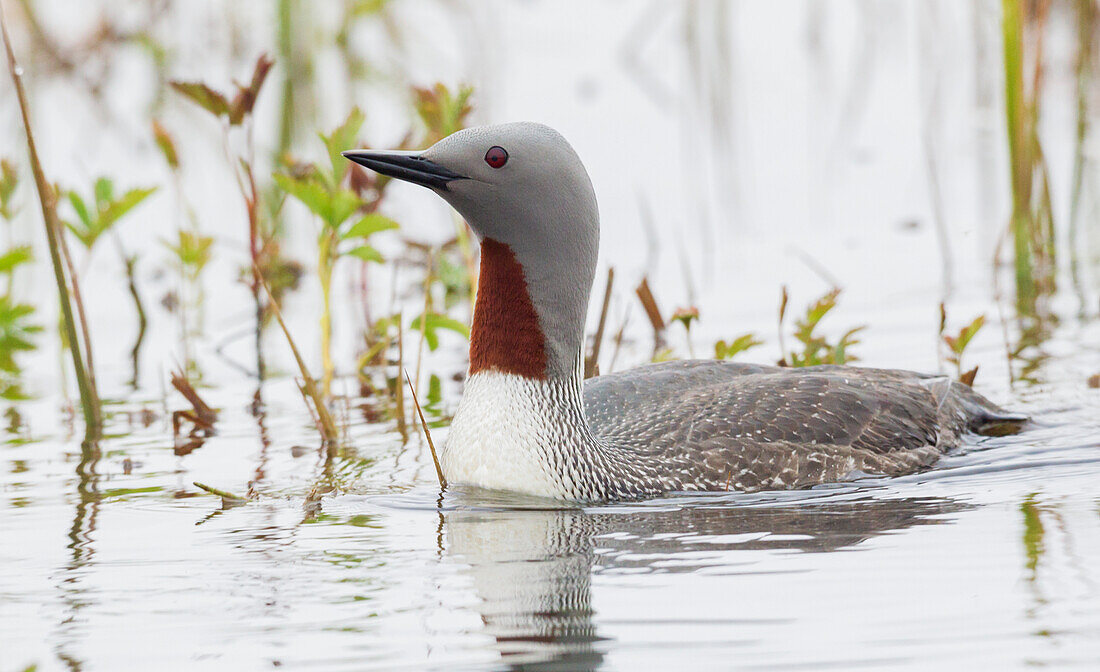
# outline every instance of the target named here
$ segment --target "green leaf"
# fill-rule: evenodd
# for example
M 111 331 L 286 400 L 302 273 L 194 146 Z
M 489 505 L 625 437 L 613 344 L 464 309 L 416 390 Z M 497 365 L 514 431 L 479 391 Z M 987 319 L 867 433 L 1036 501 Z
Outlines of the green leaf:
M 340 189 L 330 195 L 330 206 L 329 217 L 326 221 L 332 229 L 338 231 L 341 224 L 353 215 L 364 203 L 355 192 L 345 189 Z
M 330 174 L 332 187 L 336 187 L 341 183 L 350 163 L 340 153 L 349 149 L 356 149 L 357 139 L 365 117 L 362 111 L 357 107 L 353 107 L 345 121 L 328 135 L 319 134 L 328 151 L 332 170 Z
M 360 219 L 345 232 L 341 235 L 341 239 L 345 240 L 353 238 L 367 238 L 374 234 L 382 231 L 399 229 L 400 225 L 395 221 L 383 215 L 373 213 L 365 216 Z
M 156 187 L 149 188 L 137 188 L 129 190 L 116 200 L 111 200 L 100 214 L 100 225 L 101 233 L 106 230 L 131 210 L 156 191 Z
M 438 339 L 437 330 L 444 329 L 459 334 L 468 340 L 470 335 L 469 329 L 465 323 L 445 315 L 429 312 L 426 317 L 422 315 L 415 318 L 410 324 L 410 328 L 416 330 L 422 330 L 422 323 L 425 341 L 428 345 L 430 351 L 434 351 L 438 346 Z
M 363 245 L 350 250 L 345 254 L 356 257 L 364 261 L 369 262 L 384 263 L 385 260 L 381 253 L 369 245 Z
M 738 337 L 728 344 L 724 341 L 718 341 L 715 345 L 715 359 L 731 359 L 736 355 L 753 347 L 764 344 L 756 338 L 751 332 Z
M 171 169 L 175 170 L 179 168 L 179 160 L 177 148 L 174 140 L 167 130 L 155 118 L 152 122 L 152 127 L 155 141 L 166 161 Z
M 957 354 L 961 355 L 968 345 L 971 340 L 984 325 L 985 316 L 983 315 L 978 317 L 960 331 L 959 335 L 951 345 L 952 350 Z
M 114 188 L 113 182 L 108 178 L 104 177 L 99 177 L 94 184 L 94 196 L 97 210 L 101 212 L 105 210 L 110 203 L 114 200 L 113 196 Z
M 272 176 L 276 183 L 281 189 L 301 202 L 315 214 L 327 223 L 329 219 L 329 197 L 325 186 L 312 177 L 295 178 L 284 174 L 276 173 Z
M 164 245 L 174 252 L 182 265 L 190 269 L 192 275 L 197 277 L 210 259 L 210 249 L 214 241 L 212 237 L 186 231 L 181 229 L 178 233 L 178 244 L 174 245 L 165 240 Z
M 0 273 L 5 274 L 9 274 L 19 265 L 33 261 L 33 257 L 32 248 L 27 245 L 13 247 L 0 256 Z
M 34 349 L 33 336 L 42 332 L 42 327 L 34 324 L 29 321 L 35 310 L 31 305 L 14 303 L 9 296 L 0 295 L 0 370 L 16 377 L 21 373 L 21 369 L 15 359 L 15 353 Z
M 200 82 L 190 82 L 172 81 L 168 84 L 175 90 L 217 117 L 224 115 L 228 116 L 230 112 L 230 106 L 225 96 Z
M 84 202 L 77 192 L 69 190 L 66 194 L 70 204 L 87 230 L 92 228 L 92 219 Z

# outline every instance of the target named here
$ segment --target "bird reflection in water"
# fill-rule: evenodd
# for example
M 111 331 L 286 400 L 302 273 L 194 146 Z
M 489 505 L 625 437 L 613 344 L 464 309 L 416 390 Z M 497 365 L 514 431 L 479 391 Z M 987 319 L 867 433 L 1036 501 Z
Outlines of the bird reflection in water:
M 964 510 L 967 505 L 940 498 L 879 499 L 863 497 L 841 501 L 756 506 L 702 506 L 663 508 L 644 506 L 595 508 L 472 510 L 452 510 L 443 514 L 442 542 L 445 555 L 467 566 L 477 597 L 485 634 L 492 636 L 508 670 L 596 670 L 603 665 L 606 637 L 601 635 L 592 605 L 592 575 L 613 570 L 649 571 L 666 573 L 689 572 L 715 565 L 713 553 L 756 550 L 817 553 L 846 549 L 880 535 L 913 527 L 947 522 L 945 515 Z M 706 540 L 707 555 L 697 554 L 699 541 Z

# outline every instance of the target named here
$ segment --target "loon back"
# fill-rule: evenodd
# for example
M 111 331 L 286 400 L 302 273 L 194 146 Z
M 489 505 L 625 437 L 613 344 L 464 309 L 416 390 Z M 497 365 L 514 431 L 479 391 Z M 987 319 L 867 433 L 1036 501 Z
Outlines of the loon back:
M 686 470 L 676 489 L 720 489 L 751 490 L 805 487 L 843 479 L 855 472 L 893 476 L 909 473 L 931 465 L 943 452 L 957 446 L 963 432 L 1004 433 L 1016 431 L 1027 416 L 1005 411 L 966 386 L 946 378 L 905 371 L 836 366 L 821 366 L 795 369 L 730 362 L 694 360 L 654 364 L 586 380 L 583 405 L 594 435 L 606 442 L 632 446 L 641 461 L 657 456 Z

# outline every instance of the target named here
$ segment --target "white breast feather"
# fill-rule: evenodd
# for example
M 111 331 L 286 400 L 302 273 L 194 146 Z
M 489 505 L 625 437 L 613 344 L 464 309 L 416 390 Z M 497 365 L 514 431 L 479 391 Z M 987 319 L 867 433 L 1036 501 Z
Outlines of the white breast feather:
M 561 420 L 550 402 L 552 396 L 545 387 L 551 383 L 495 371 L 481 371 L 469 377 L 441 457 L 441 465 L 448 482 L 515 491 L 540 496 L 559 498 L 568 497 L 571 487 L 562 474 L 555 472 L 548 450 L 562 440 Z

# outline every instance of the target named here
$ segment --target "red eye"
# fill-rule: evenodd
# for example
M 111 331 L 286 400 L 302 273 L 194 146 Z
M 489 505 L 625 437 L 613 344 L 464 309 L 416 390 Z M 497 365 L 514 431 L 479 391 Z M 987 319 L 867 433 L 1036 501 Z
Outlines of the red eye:
M 502 167 L 507 163 L 509 156 L 506 150 L 499 146 L 492 146 L 487 152 L 485 156 L 485 160 L 488 165 L 494 169 L 498 169 Z

